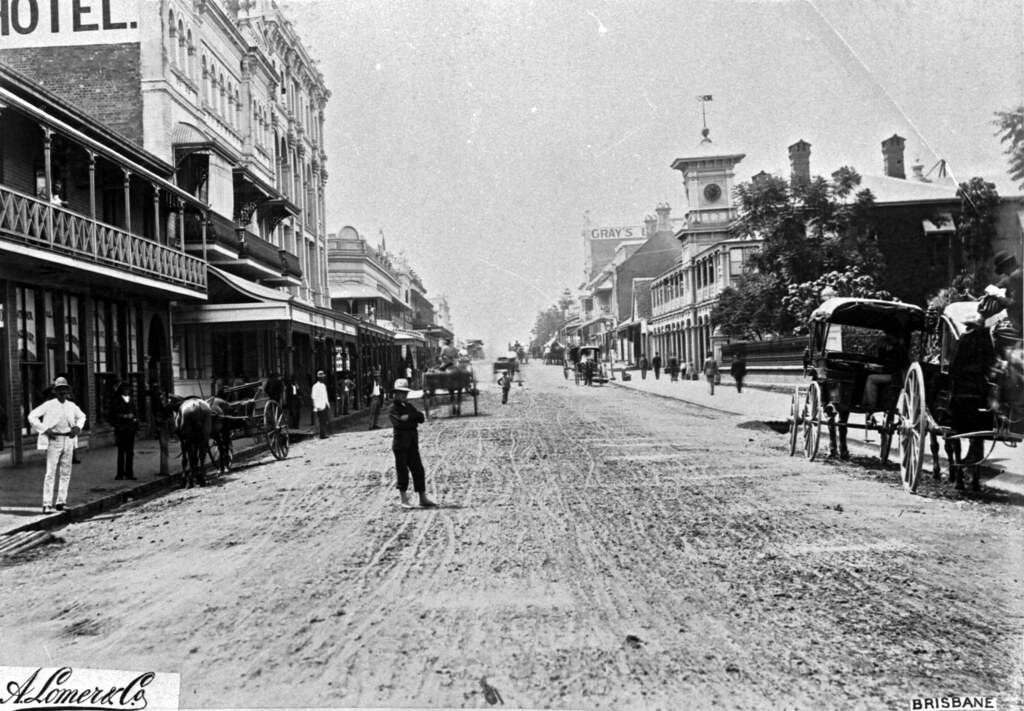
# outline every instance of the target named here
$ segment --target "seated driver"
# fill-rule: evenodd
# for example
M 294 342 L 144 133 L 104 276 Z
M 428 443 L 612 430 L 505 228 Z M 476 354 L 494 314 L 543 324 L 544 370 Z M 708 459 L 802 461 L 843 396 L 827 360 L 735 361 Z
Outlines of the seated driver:
M 888 372 L 869 374 L 866 379 L 861 406 L 872 412 L 878 409 L 879 391 L 883 385 L 887 385 L 895 381 L 901 383 L 904 372 L 909 364 L 909 348 L 906 342 L 891 334 L 885 333 L 879 343 L 875 355 L 876 361 L 888 369 Z
M 446 340 L 445 345 L 441 352 L 440 357 L 441 363 L 440 370 L 447 370 L 456 364 L 459 358 L 459 351 L 456 347 L 452 345 L 451 340 Z

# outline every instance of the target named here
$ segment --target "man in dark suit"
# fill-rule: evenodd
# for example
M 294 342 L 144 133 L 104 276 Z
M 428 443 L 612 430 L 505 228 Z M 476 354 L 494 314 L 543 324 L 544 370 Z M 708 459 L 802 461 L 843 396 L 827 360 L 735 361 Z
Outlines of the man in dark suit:
M 117 451 L 116 480 L 134 480 L 133 462 L 134 456 L 134 443 L 136 434 L 139 428 L 138 411 L 131 394 L 131 383 L 123 381 L 117 386 L 117 392 L 111 402 L 108 417 L 108 421 L 113 425 Z
M 662 363 L 662 359 L 659 353 L 655 353 L 651 363 L 654 374 L 656 380 L 659 380 L 661 371 Z
M 410 389 L 408 379 L 402 378 L 395 381 L 393 389 L 393 399 L 388 413 L 393 429 L 393 448 L 397 478 L 397 487 L 400 493 L 401 505 L 406 508 L 411 507 L 407 491 L 409 484 L 409 474 L 411 470 L 414 490 L 418 495 L 420 507 L 431 508 L 438 506 L 427 497 L 425 491 L 425 474 L 418 447 L 418 424 L 425 421 L 425 416 L 407 400 Z

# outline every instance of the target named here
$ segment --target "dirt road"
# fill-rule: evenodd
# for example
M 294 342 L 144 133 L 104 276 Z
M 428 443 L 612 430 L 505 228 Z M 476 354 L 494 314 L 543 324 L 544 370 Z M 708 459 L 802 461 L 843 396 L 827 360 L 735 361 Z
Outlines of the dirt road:
M 443 508 L 407 511 L 397 506 L 387 431 L 355 431 L 297 444 L 288 460 L 234 472 L 207 489 L 182 491 L 125 510 L 121 516 L 70 526 L 55 544 L 35 550 L 0 570 L 0 664 L 145 669 L 181 673 L 183 707 L 380 706 L 626 709 L 907 708 L 918 697 L 982 695 L 998 697 L 999 708 L 1016 708 L 1022 696 L 1022 507 L 1004 499 L 906 496 L 893 470 L 880 470 L 865 459 L 839 465 L 788 458 L 785 437 L 762 425 L 622 389 L 576 387 L 556 368 L 530 365 L 525 388 L 514 388 L 506 407 L 493 385 L 480 398 L 480 417 L 434 418 L 420 428 L 429 486 Z

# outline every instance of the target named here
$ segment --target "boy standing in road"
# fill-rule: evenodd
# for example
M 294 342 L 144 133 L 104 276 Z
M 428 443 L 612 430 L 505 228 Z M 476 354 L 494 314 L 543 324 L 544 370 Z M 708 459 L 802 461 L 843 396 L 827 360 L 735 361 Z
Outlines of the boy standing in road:
M 66 377 L 57 377 L 53 385 L 54 397 L 33 410 L 27 415 L 28 423 L 38 435 L 37 448 L 46 451 L 46 471 L 44 481 L 42 510 L 45 515 L 54 511 L 54 496 L 56 492 L 56 510 L 61 511 L 65 510 L 72 466 L 74 442 L 85 423 L 87 417 L 69 397 L 71 389 Z
M 502 372 L 498 382 L 502 391 L 502 404 L 507 404 L 512 380 L 511 376 L 508 370 Z
M 405 508 L 411 507 L 408 495 L 409 475 L 412 471 L 413 487 L 419 498 L 419 503 L 422 508 L 432 508 L 438 505 L 426 497 L 425 489 L 425 474 L 418 447 L 418 424 L 425 421 L 425 416 L 407 400 L 410 389 L 408 379 L 400 378 L 395 381 L 393 389 L 393 399 L 388 413 L 393 429 L 393 448 L 397 478 L 397 487 L 400 493 L 401 505 Z

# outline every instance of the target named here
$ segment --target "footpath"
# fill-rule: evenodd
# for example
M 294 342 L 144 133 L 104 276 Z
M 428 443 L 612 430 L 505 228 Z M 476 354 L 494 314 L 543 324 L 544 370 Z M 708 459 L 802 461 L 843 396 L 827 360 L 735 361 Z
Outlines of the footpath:
M 114 446 L 80 448 L 75 455 L 82 461 L 73 465 L 68 495 L 68 508 L 62 512 L 42 514 L 42 490 L 45 467 L 45 452 L 25 451 L 24 464 L 12 466 L 9 445 L 0 454 L 0 557 L 5 553 L 4 539 L 27 532 L 52 530 L 121 506 L 126 503 L 154 496 L 182 486 L 179 443 L 172 439 L 169 445 L 169 475 L 160 475 L 160 456 L 158 439 L 136 439 L 134 463 L 135 480 L 116 480 L 116 450 Z M 234 440 L 234 457 L 236 462 L 271 456 L 265 440 L 245 435 Z M 336 433 L 368 422 L 369 410 L 363 409 L 332 419 L 331 432 Z M 289 433 L 292 442 L 317 435 L 316 427 L 304 424 Z M 312 421 L 308 407 L 299 422 L 306 423 Z M 207 473 L 216 472 L 216 466 L 207 462 Z
M 648 371 L 646 379 L 641 379 L 639 371 L 629 371 L 632 380 L 623 381 L 618 370 L 611 385 L 645 392 L 656 396 L 685 401 L 724 413 L 743 417 L 770 425 L 779 430 L 788 423 L 794 387 L 790 385 L 744 383 L 743 393 L 737 392 L 732 378 L 723 374 L 721 384 L 716 385 L 714 396 L 709 393 L 706 380 L 681 380 L 674 382 L 662 372 L 660 379 L 655 379 L 652 372 Z M 1024 496 L 1024 448 L 986 442 L 985 451 L 992 450 L 985 466 L 993 476 L 982 478 L 982 485 Z M 852 429 L 848 432 L 848 441 L 851 451 L 867 451 L 878 453 L 879 433 Z M 925 461 L 926 475 L 931 476 L 931 453 L 926 445 Z M 822 434 L 821 447 L 827 455 L 828 449 L 827 432 Z M 897 461 L 896 442 L 889 461 Z M 948 472 L 948 464 L 943 457 L 943 471 Z M 853 415 L 850 422 L 857 422 L 860 415 Z

